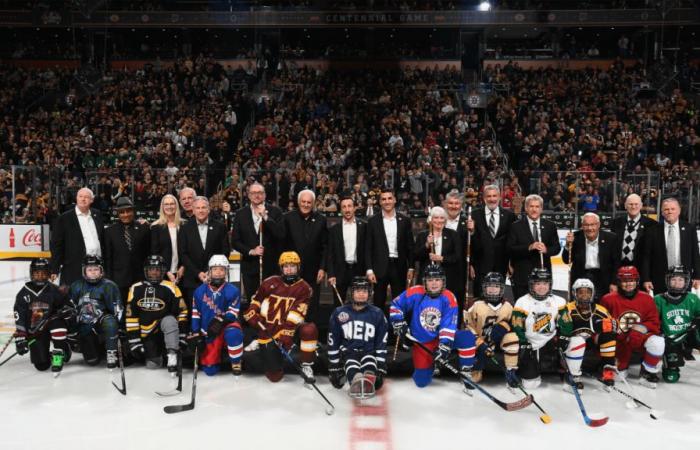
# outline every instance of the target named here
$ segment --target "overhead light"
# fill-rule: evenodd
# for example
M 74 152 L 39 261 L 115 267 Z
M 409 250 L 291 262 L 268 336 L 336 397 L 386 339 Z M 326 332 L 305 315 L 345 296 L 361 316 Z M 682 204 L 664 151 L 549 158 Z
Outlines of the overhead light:
M 483 1 L 479 4 L 478 9 L 480 11 L 490 11 L 491 9 L 491 3 L 488 1 Z

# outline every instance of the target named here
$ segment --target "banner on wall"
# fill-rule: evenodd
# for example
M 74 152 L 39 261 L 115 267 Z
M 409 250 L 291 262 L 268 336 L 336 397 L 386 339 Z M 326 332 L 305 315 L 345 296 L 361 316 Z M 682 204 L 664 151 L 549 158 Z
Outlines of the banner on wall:
M 49 226 L 37 224 L 32 225 L 18 224 L 2 224 L 0 227 L 0 258 L 27 257 L 31 257 L 46 256 L 49 249 Z

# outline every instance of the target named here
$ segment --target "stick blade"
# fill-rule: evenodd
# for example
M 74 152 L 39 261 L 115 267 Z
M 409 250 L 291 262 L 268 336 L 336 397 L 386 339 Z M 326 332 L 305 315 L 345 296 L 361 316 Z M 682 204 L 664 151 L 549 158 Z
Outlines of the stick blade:
M 163 409 L 166 414 L 171 414 L 183 412 L 193 410 L 194 408 L 194 404 L 190 403 L 191 404 L 181 405 L 173 405 L 165 406 Z
M 600 427 L 604 425 L 608 422 L 609 418 L 608 417 L 604 417 L 599 419 L 593 419 L 589 417 L 587 417 L 585 421 L 588 426 L 593 427 Z
M 505 403 L 505 409 L 509 411 L 514 411 L 522 409 L 527 407 L 533 403 L 533 396 L 530 394 L 515 402 Z
M 550 424 L 552 421 L 551 417 L 548 415 L 542 415 L 541 417 L 540 415 L 540 420 L 545 424 Z

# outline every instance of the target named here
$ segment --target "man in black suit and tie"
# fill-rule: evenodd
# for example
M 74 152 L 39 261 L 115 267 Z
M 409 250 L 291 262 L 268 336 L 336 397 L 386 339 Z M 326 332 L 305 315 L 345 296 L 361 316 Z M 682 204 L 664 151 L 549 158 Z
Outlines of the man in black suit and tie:
M 383 310 L 386 302 L 387 287 L 390 286 L 392 297 L 396 297 L 407 288 L 407 281 L 413 281 L 414 271 L 414 259 L 413 255 L 414 239 L 410 219 L 395 210 L 396 200 L 393 191 L 385 189 L 381 191 L 379 200 L 381 211 L 368 220 L 367 235 L 365 246 L 365 253 L 367 268 L 367 277 L 371 283 L 376 284 L 374 292 L 374 304 Z
M 579 278 L 586 278 L 592 281 L 595 287 L 595 300 L 610 292 L 616 291 L 615 275 L 620 261 L 616 236 L 614 233 L 600 230 L 600 219 L 597 214 L 589 212 L 583 215 L 581 223 L 582 230 L 568 233 L 566 239 L 567 245 L 564 249 L 562 256 L 564 263 L 571 264 L 569 285 Z M 569 245 L 571 245 L 571 255 L 569 251 Z
M 472 260 L 474 278 L 477 282 L 474 285 L 475 296 L 481 297 L 481 281 L 487 273 L 494 272 L 500 273 L 505 277 L 508 270 L 508 253 L 506 245 L 511 226 L 517 218 L 514 213 L 499 206 L 501 198 L 500 188 L 496 185 L 487 185 L 483 191 L 483 200 L 486 207 L 477 209 L 472 212 L 472 221 L 467 223 L 467 230 L 472 233 Z
M 690 223 L 680 220 L 681 206 L 676 198 L 668 198 L 662 201 L 661 208 L 664 222 L 653 228 L 650 232 L 646 234 L 644 246 L 644 255 L 642 263 L 641 279 L 644 287 L 648 292 L 652 290 L 658 295 L 667 291 L 665 276 L 669 268 L 683 264 L 690 272 L 694 290 L 700 288 L 700 257 L 698 253 L 698 240 L 696 230 Z
M 181 207 L 181 216 L 184 220 L 188 220 L 193 217 L 193 202 L 197 195 L 195 190 L 190 187 L 185 187 L 179 191 L 179 200 Z
M 227 230 L 223 224 L 209 218 L 209 200 L 205 197 L 199 196 L 194 199 L 193 206 L 193 217 L 182 226 L 178 234 L 178 252 L 179 258 L 185 268 L 182 284 L 189 313 L 191 316 L 192 297 L 194 290 L 201 284 L 207 281 L 208 263 L 211 256 L 215 254 L 222 254 L 228 257 L 230 253 L 229 242 L 227 238 Z
M 506 244 L 509 251 L 509 258 L 514 270 L 511 279 L 515 301 L 528 293 L 528 277 L 533 268 L 538 268 L 542 266 L 551 272 L 551 257 L 556 256 L 561 249 L 556 226 L 553 222 L 541 218 L 543 207 L 543 200 L 539 195 L 531 194 L 525 198 L 525 207 L 526 217 L 520 219 L 512 224 Z
M 134 218 L 134 206 L 129 198 L 122 196 L 117 201 L 116 210 L 120 221 L 112 225 L 106 229 L 104 243 L 105 254 L 104 259 L 106 277 L 115 282 L 119 288 L 123 300 L 126 301 L 129 288 L 134 283 L 144 279 L 144 264 L 150 248 L 150 231 L 149 226 L 135 223 Z
M 315 321 L 319 303 L 320 284 L 326 274 L 325 269 L 328 235 L 326 217 L 314 210 L 316 197 L 313 191 L 306 189 L 299 192 L 297 196 L 297 209 L 290 211 L 284 215 L 284 220 L 287 237 L 284 242 L 284 251 L 294 251 L 298 253 L 301 259 L 301 276 L 313 289 L 313 293 L 306 318 L 310 323 Z
M 462 214 L 463 202 L 463 196 L 458 190 L 454 189 L 447 193 L 443 204 L 447 214 L 447 220 L 444 228 L 453 230 L 457 233 L 458 243 L 458 265 L 456 273 L 459 277 L 455 282 L 455 286 L 458 286 L 454 292 L 461 309 L 465 300 L 466 276 L 467 272 L 466 265 L 467 229 L 467 219 L 466 215 Z
M 68 211 L 59 216 L 52 229 L 50 247 L 52 255 L 51 262 L 51 281 L 55 281 L 60 273 L 60 281 L 62 285 L 69 285 L 74 281 L 82 278 L 82 263 L 85 255 L 93 255 L 102 256 L 103 222 L 99 212 L 90 208 L 94 198 L 92 191 L 84 187 L 77 192 L 75 208 Z
M 656 221 L 641 214 L 642 202 L 640 195 L 634 194 L 630 194 L 625 201 L 626 215 L 614 219 L 611 225 L 611 230 L 616 234 L 617 238 L 618 253 L 620 258 L 620 266 L 635 266 L 641 274 L 641 260 L 643 255 L 644 237 L 646 233 L 650 232 L 651 228 L 659 224 Z
M 364 247 L 367 225 L 364 221 L 355 216 L 357 207 L 352 197 L 348 195 L 341 199 L 340 206 L 342 217 L 341 222 L 331 227 L 329 231 L 328 260 L 327 264 L 328 274 L 328 280 L 331 285 L 336 287 L 343 301 L 347 299 L 347 291 L 354 277 L 358 276 L 362 277 L 366 274 Z
M 278 265 L 279 249 L 285 237 L 285 232 L 283 215 L 280 209 L 274 206 L 265 204 L 266 194 L 264 186 L 256 181 L 248 186 L 247 193 L 251 205 L 240 208 L 236 213 L 233 223 L 233 248 L 241 253 L 241 278 L 243 290 L 248 300 L 256 292 L 260 283 L 260 256 L 263 260 L 263 279 L 278 273 L 279 269 Z M 260 229 L 262 225 L 262 246 L 260 240 Z

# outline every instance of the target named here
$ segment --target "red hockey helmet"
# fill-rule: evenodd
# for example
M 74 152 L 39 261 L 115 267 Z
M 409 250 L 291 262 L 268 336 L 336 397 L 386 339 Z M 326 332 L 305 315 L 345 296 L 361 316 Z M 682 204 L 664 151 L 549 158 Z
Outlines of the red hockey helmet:
M 636 267 L 632 266 L 623 266 L 618 269 L 617 274 L 618 288 L 621 294 L 627 298 L 631 298 L 635 296 L 637 292 L 639 283 L 640 277 L 639 273 Z M 628 283 L 633 281 L 635 284 L 633 289 L 623 289 L 623 283 Z

